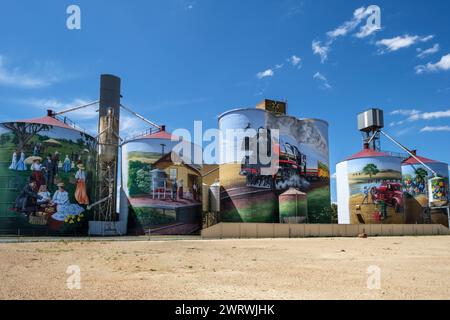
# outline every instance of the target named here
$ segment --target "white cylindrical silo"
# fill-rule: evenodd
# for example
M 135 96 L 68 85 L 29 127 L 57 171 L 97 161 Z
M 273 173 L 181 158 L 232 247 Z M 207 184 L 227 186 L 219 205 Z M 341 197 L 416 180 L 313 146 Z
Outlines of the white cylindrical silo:
M 219 177 L 221 185 L 221 222 L 232 222 L 273 223 L 279 222 L 279 195 L 291 188 L 296 188 L 301 191 L 308 194 L 308 217 L 310 223 L 330 223 L 331 217 L 324 213 L 331 206 L 330 191 L 328 129 L 328 122 L 318 119 L 301 119 L 277 112 L 273 112 L 261 109 L 246 108 L 228 111 L 219 116 L 219 128 L 221 132 Z M 249 155 L 239 153 L 243 150 L 259 156 L 262 150 L 267 151 L 267 155 L 276 158 L 272 163 L 275 173 L 267 174 L 263 172 L 264 166 L 259 163 L 254 163 Z M 261 137 L 267 137 L 267 143 L 261 143 Z M 233 133 L 241 133 L 241 136 L 233 137 Z
M 201 165 L 192 163 L 193 155 L 197 152 L 201 152 L 201 147 L 187 141 L 183 141 L 179 138 L 169 133 L 162 126 L 162 130 L 143 135 L 125 142 L 122 147 L 122 186 L 133 210 L 130 212 L 132 224 L 132 233 L 143 233 L 149 231 L 153 234 L 172 235 L 198 233 L 202 226 L 202 205 L 201 198 L 202 188 Z
M 337 164 L 336 171 L 337 187 L 338 209 L 338 216 L 339 224 L 401 224 L 405 222 L 403 195 L 401 182 L 402 178 L 401 169 L 401 158 L 390 155 L 370 149 L 366 146 L 362 151 Z

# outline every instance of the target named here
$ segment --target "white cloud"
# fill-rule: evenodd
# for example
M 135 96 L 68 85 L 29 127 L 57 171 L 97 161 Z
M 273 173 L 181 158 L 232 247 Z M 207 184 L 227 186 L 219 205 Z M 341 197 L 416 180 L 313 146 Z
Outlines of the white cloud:
M 321 84 L 320 88 L 323 89 L 330 89 L 333 87 L 328 83 L 328 79 L 323 75 L 319 72 L 317 72 L 313 75 L 313 79 L 320 82 Z
M 58 69 L 54 63 L 47 62 L 45 63 L 36 63 L 31 71 L 24 72 L 21 67 L 8 68 L 6 62 L 6 58 L 0 54 L 0 85 L 22 88 L 32 89 L 36 89 L 49 86 L 61 80 L 57 73 Z
M 279 64 L 275 64 L 275 66 L 264 71 L 260 72 L 257 73 L 256 76 L 258 79 L 262 79 L 268 77 L 273 77 L 275 74 L 275 70 L 281 70 L 285 66 L 284 62 Z M 301 63 L 302 59 L 296 55 L 293 55 L 284 61 L 299 69 L 301 68 Z
M 313 52 L 315 55 L 319 55 L 321 60 L 321 63 L 324 63 L 328 58 L 328 54 L 330 47 L 326 45 L 321 45 L 323 44 L 319 41 L 313 41 L 312 44 L 312 48 Z
M 420 48 L 417 49 L 417 52 L 420 53 L 416 56 L 419 58 L 424 58 L 428 56 L 438 52 L 440 50 L 440 46 L 437 42 L 434 46 L 428 49 L 423 50 Z
M 363 26 L 362 26 L 359 32 L 356 34 L 354 35 L 358 38 L 365 38 L 380 30 L 381 29 L 377 26 L 372 24 L 367 24 Z
M 284 64 L 276 64 L 274 68 L 277 70 L 283 68 L 284 66 Z
M 332 45 L 339 37 L 343 37 L 348 35 L 355 31 L 356 28 L 367 18 L 373 13 L 373 8 L 369 7 L 360 7 L 353 12 L 353 16 L 350 20 L 346 21 L 337 28 L 326 33 L 327 38 L 325 42 L 319 41 L 312 41 L 312 47 L 313 53 L 320 56 L 322 64 L 327 60 L 330 49 Z M 359 31 L 354 35 L 358 38 L 363 38 L 367 37 L 380 30 L 380 28 L 374 25 L 370 24 L 366 24 L 361 26 Z
M 395 38 L 384 39 L 377 41 L 376 44 L 378 46 L 383 47 L 379 53 L 393 52 L 399 50 L 403 48 L 407 48 L 420 42 L 425 42 L 430 40 L 435 36 L 429 36 L 423 37 L 415 35 L 414 36 L 406 34 L 406 35 L 394 37 Z
M 292 55 L 288 60 L 292 65 L 292 66 L 300 68 L 301 66 L 300 64 L 302 60 L 301 58 L 295 55 Z
M 313 79 L 317 80 L 326 81 L 327 81 L 326 77 L 319 72 L 317 72 L 313 75 Z
M 410 116 L 420 113 L 420 111 L 415 109 L 397 109 L 399 110 L 395 110 L 390 113 L 391 115 L 395 115 Z
M 268 77 L 273 77 L 274 75 L 274 71 L 271 69 L 267 69 L 267 70 L 260 72 L 258 72 L 256 76 L 258 79 L 262 79 Z
M 433 39 L 434 37 L 434 35 L 428 35 L 428 36 L 421 38 L 420 42 L 421 41 L 424 42 L 428 42 L 428 41 Z
M 407 133 L 413 131 L 417 132 L 418 128 L 412 125 L 413 122 L 438 120 L 446 118 L 450 118 L 450 110 L 445 110 L 428 112 L 424 112 L 414 109 L 398 109 L 400 110 L 395 110 L 390 113 L 391 115 L 404 116 L 405 118 L 399 121 L 394 121 L 390 123 L 390 127 L 395 127 L 405 125 L 399 132 Z M 425 126 L 419 132 L 423 132 L 450 131 L 450 126 Z
M 426 126 L 419 131 L 421 132 L 450 132 L 450 126 Z
M 337 28 L 331 31 L 327 32 L 328 37 L 333 40 L 339 37 L 344 36 L 355 30 L 358 25 L 372 13 L 369 8 L 361 7 L 354 11 L 353 16 L 351 20 L 345 22 Z M 367 36 L 380 29 L 375 26 L 370 26 L 364 25 L 356 35 L 358 38 L 363 38 Z
M 435 63 L 428 63 L 425 65 L 420 65 L 415 68 L 417 74 L 422 74 L 427 72 L 431 72 L 446 71 L 450 70 L 450 54 L 447 54 L 441 58 L 441 60 Z
M 412 121 L 423 120 L 433 120 L 445 118 L 450 118 L 450 110 L 444 110 L 446 111 L 441 111 L 429 112 L 417 113 L 412 115 L 407 119 Z
M 121 115 L 120 128 L 120 135 L 123 139 L 143 133 L 145 130 L 149 129 L 149 125 L 134 116 L 123 114 Z
M 196 5 L 196 1 L 188 0 L 184 3 L 185 10 L 189 11 L 193 9 Z

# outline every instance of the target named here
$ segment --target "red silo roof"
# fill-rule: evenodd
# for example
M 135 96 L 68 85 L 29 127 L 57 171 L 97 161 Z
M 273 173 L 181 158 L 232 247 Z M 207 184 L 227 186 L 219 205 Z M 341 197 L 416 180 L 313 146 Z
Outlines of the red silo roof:
M 404 161 L 403 160 L 403 164 L 412 165 L 416 164 L 420 164 L 419 160 L 418 162 L 414 157 L 410 157 Z M 418 159 L 425 163 L 436 163 L 439 161 L 432 160 L 424 157 L 418 156 L 416 156 Z
M 67 129 L 77 130 L 69 125 L 55 118 L 49 116 L 45 116 L 45 117 L 23 120 L 15 121 L 13 122 L 24 123 L 34 123 L 48 125 L 55 126 Z
M 146 135 L 141 137 L 141 139 L 165 139 L 170 140 L 173 138 L 178 139 L 178 137 L 171 134 L 165 131 L 160 131 L 158 132 Z
M 365 149 L 357 153 L 346 159 L 347 160 L 351 160 L 356 159 L 363 158 L 380 157 L 389 156 L 388 154 L 376 151 L 377 150 L 369 149 Z

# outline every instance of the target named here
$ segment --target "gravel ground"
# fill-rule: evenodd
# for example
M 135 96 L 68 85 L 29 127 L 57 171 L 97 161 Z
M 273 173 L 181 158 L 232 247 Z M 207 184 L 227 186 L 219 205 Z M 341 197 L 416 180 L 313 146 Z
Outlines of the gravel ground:
M 70 241 L 11 243 L 0 243 L 0 299 L 450 299 L 450 237 L 398 237 L 359 239 L 355 238 L 226 240 L 203 241 L 195 240 L 163 241 Z M 80 266 L 81 289 L 67 289 L 67 268 L 72 265 Z M 367 289 L 367 269 L 371 266 L 378 266 L 381 271 L 381 289 Z

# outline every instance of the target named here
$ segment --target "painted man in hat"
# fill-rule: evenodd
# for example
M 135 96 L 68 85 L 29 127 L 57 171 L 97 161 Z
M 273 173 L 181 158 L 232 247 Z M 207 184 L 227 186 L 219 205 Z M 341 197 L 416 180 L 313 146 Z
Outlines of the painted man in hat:
M 25 214 L 29 213 L 29 210 L 34 207 L 38 198 L 38 196 L 36 192 L 35 193 L 36 186 L 36 182 L 31 177 L 27 185 L 25 186 L 16 200 L 15 207 L 17 211 Z

